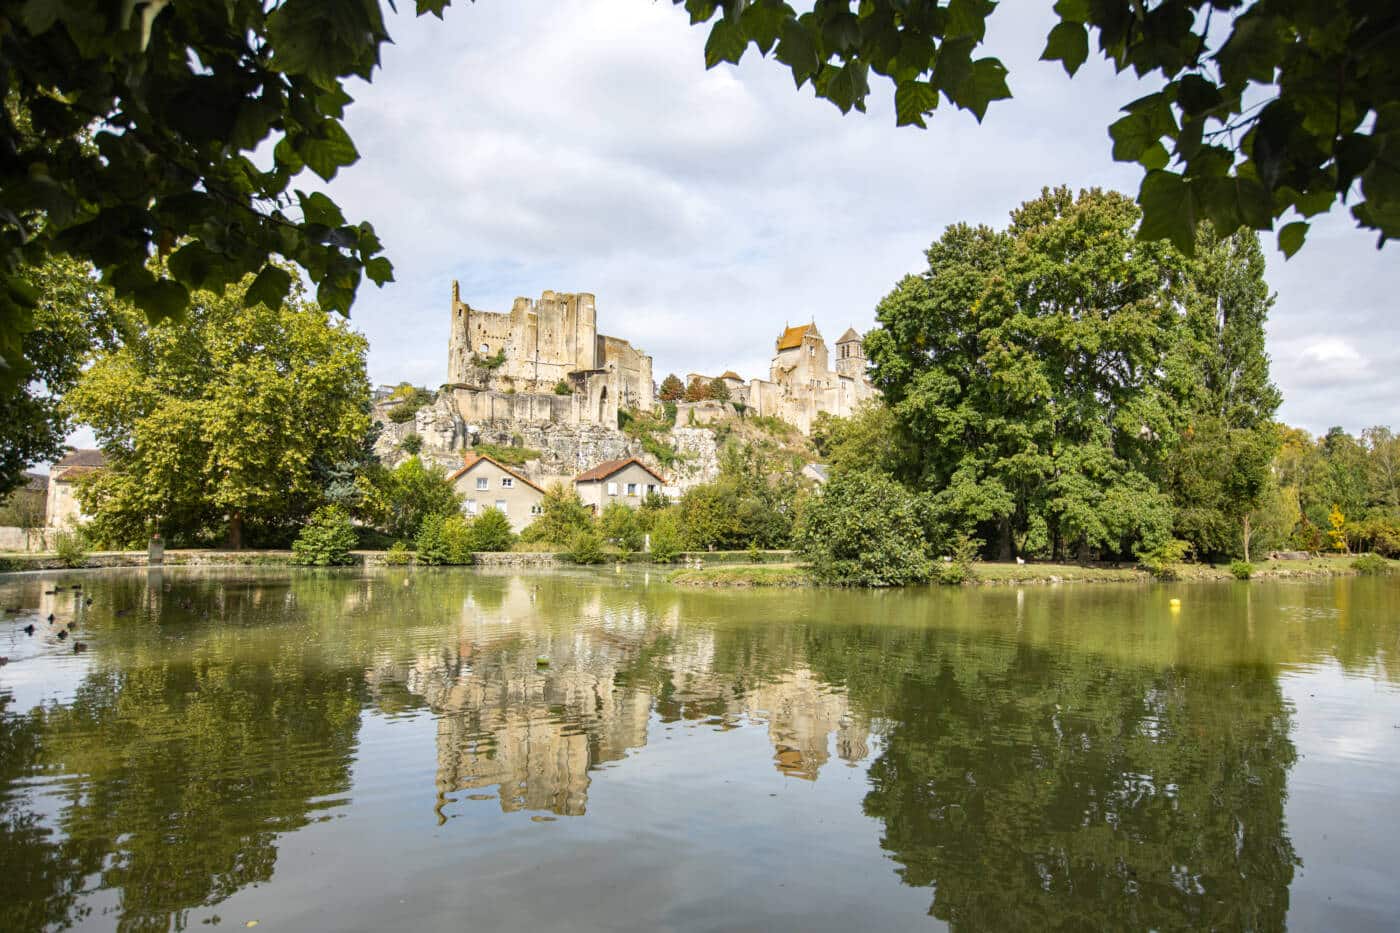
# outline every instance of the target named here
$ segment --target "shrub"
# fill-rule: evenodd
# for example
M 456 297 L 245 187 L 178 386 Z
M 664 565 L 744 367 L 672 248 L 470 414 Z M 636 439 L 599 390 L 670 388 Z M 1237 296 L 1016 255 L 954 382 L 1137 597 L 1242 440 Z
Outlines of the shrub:
M 417 561 L 430 566 L 471 563 L 471 553 L 468 541 L 469 530 L 464 517 L 456 513 L 450 514 L 436 513 L 423 518 L 416 541 Z
M 511 550 L 516 538 L 508 517 L 497 508 L 487 508 L 470 523 L 468 546 L 471 551 L 497 552 Z
M 1378 575 L 1391 573 L 1391 562 L 1377 554 L 1366 554 L 1353 561 L 1351 566 L 1360 573 L 1366 575 Z
M 423 442 L 421 436 L 416 433 L 408 433 L 402 440 L 399 445 L 402 450 L 411 455 L 418 454 L 421 450 Z
M 1153 548 L 1138 553 L 1139 565 L 1157 579 L 1166 581 L 1178 579 L 1179 575 L 1176 565 L 1184 560 L 1190 548 L 1190 543 L 1179 539 L 1170 539 Z
M 412 420 L 416 417 L 417 407 L 413 406 L 406 402 L 401 402 L 387 412 L 387 416 L 388 420 L 396 424 L 402 424 Z
M 634 552 L 641 549 L 643 542 L 643 533 L 636 512 L 630 507 L 619 502 L 612 502 L 605 507 L 600 518 L 601 533 L 606 540 L 629 552 Z
M 477 361 L 477 365 L 485 369 L 492 371 L 501 367 L 506 362 L 506 352 L 503 346 L 493 356 L 483 359 Z
M 1250 580 L 1254 567 L 1250 562 L 1241 560 L 1235 560 L 1230 565 L 1230 570 L 1233 576 L 1239 580 Z
M 527 543 L 545 542 L 559 546 L 567 546 L 580 532 L 593 529 L 593 515 L 582 502 L 575 490 L 558 482 L 550 488 L 541 502 L 541 513 L 521 534 L 521 540 Z
M 803 505 L 795 535 L 799 552 L 811 563 L 813 576 L 820 582 L 864 586 L 895 586 L 927 580 L 934 569 L 927 553 L 918 502 L 914 494 L 890 478 L 877 474 L 836 473 L 822 491 Z
M 569 554 L 569 559 L 578 564 L 595 564 L 602 563 L 605 558 L 600 539 L 595 532 L 589 530 L 578 533 L 573 540 Z
M 404 541 L 400 540 L 393 543 L 384 553 L 384 562 L 388 565 L 405 565 L 411 563 L 413 559 L 413 554 Z
M 553 390 L 555 395 L 564 396 L 574 395 L 574 391 L 567 381 L 560 379 L 555 385 Z
M 675 560 L 681 551 L 680 538 L 674 513 L 661 511 L 653 520 L 650 535 L 650 559 L 658 563 L 669 563 Z
M 478 454 L 488 456 L 500 463 L 509 466 L 520 466 L 531 460 L 537 460 L 542 456 L 541 451 L 521 446 L 518 438 L 511 438 L 516 445 L 512 446 L 497 445 L 486 443 L 478 443 L 471 449 Z
M 431 514 L 451 514 L 457 510 L 461 498 L 447 478 L 446 472 L 437 466 L 429 467 L 414 455 L 390 471 L 384 471 L 376 477 L 376 486 L 371 491 L 367 509 L 390 534 L 398 538 L 410 539 L 416 537 L 424 517 Z
M 960 585 L 974 578 L 973 563 L 977 556 L 983 543 L 980 539 L 973 538 L 966 531 L 958 531 L 950 540 L 948 548 L 949 552 L 944 561 L 936 567 L 935 577 L 940 584 L 949 585 Z
M 63 530 L 56 533 L 53 540 L 55 553 L 60 562 L 64 567 L 73 568 L 79 568 L 86 565 L 87 557 L 87 543 L 84 536 L 80 530 Z
M 756 541 L 751 541 L 748 547 L 746 556 L 749 563 L 763 563 L 763 555 L 761 551 L 758 547 Z
M 321 566 L 344 565 L 352 562 L 350 552 L 357 542 L 356 534 L 347 511 L 339 505 L 328 505 L 317 509 L 304 526 L 292 545 L 294 564 Z

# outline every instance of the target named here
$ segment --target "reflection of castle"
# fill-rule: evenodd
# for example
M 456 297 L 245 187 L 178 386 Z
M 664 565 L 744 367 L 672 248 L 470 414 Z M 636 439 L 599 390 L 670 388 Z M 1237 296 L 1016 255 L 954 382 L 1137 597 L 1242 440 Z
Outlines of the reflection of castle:
M 641 606 L 603 606 L 600 598 L 578 610 L 585 623 L 562 631 L 540 626 L 541 620 L 554 614 L 535 604 L 535 587 L 522 577 L 507 578 L 502 604 L 486 609 L 468 602 L 460 623 L 461 637 L 455 654 L 430 653 L 419 656 L 406 668 L 378 667 L 369 675 L 373 687 L 402 682 L 437 714 L 438 796 L 495 787 L 503 811 L 546 811 L 561 815 L 584 815 L 591 770 L 645 745 L 652 713 L 659 705 L 658 684 L 666 684 L 667 704 L 733 723 L 742 718 L 766 722 L 777 769 L 787 775 L 814 781 L 828 758 L 833 733 L 839 757 L 852 762 L 865 757 L 867 728 L 850 711 L 845 693 L 828 687 L 812 671 L 799 668 L 767 680 L 753 672 L 716 671 L 713 630 L 684 630 L 677 617 L 647 616 Z M 540 654 L 550 659 L 547 668 L 536 664 Z M 734 684 L 758 684 L 742 693 Z

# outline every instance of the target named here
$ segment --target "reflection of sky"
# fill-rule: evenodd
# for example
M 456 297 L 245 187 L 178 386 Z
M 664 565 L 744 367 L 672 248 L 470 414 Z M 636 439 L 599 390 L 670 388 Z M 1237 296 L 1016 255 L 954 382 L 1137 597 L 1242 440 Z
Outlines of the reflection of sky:
M 1281 676 L 1281 692 L 1295 710 L 1292 737 L 1299 754 L 1290 774 L 1285 814 L 1288 833 L 1302 862 L 1290 890 L 1289 927 L 1310 930 L 1395 930 L 1400 911 L 1400 893 L 1395 885 L 1395 841 L 1400 821 L 1400 690 L 1377 677 L 1345 673 L 1333 661 Z

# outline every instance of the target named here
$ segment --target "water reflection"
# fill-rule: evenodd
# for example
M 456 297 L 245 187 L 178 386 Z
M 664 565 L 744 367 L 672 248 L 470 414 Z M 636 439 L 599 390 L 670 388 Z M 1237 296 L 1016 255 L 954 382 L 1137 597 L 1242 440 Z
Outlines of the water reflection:
M 13 661 L 0 671 L 0 929 L 33 930 L 80 926 L 163 930 L 215 919 L 215 907 L 256 886 L 287 884 L 305 864 L 280 852 L 288 836 L 336 815 L 383 829 L 393 848 L 383 858 L 413 861 L 427 842 L 402 825 L 402 802 L 445 827 L 455 817 L 556 816 L 659 833 L 609 796 L 591 802 L 597 781 L 628 788 L 627 759 L 646 761 L 657 741 L 704 733 L 760 735 L 768 761 L 737 740 L 695 774 L 678 773 L 665 806 L 668 830 L 699 818 L 723 829 L 722 861 L 735 873 L 783 871 L 751 853 L 798 835 L 778 821 L 751 835 L 773 779 L 826 788 L 834 768 L 864 783 L 859 809 L 879 827 L 875 839 L 830 837 L 832 853 L 887 877 L 891 858 L 903 885 L 927 890 L 929 915 L 959 929 L 1285 927 L 1302 848 L 1285 823 L 1297 715 L 1279 685 L 1321 666 L 1376 683 L 1396 710 L 1396 588 L 1367 580 L 1313 585 L 839 593 L 689 593 L 634 575 L 497 576 L 459 572 L 310 573 L 170 570 L 82 575 L 92 607 L 39 576 L 0 580 L 0 604 L 21 609 L 0 619 L 0 651 Z M 431 775 L 406 769 L 390 801 L 359 794 L 358 761 L 383 766 L 396 749 L 365 730 L 367 719 L 427 726 Z M 750 821 L 692 810 L 689 782 L 721 774 Z M 76 655 L 44 624 L 32 638 L 22 628 L 52 612 L 91 646 Z M 1400 742 L 1383 735 L 1365 765 L 1400 764 Z M 396 888 L 369 880 L 363 897 L 390 901 Z M 1364 790 L 1392 807 L 1400 797 L 1371 780 Z M 1397 903 L 1354 905 L 1379 917 Z M 1348 762 L 1337 759 L 1338 787 L 1346 788 Z M 1183 613 L 1167 611 L 1172 594 L 1183 595 Z

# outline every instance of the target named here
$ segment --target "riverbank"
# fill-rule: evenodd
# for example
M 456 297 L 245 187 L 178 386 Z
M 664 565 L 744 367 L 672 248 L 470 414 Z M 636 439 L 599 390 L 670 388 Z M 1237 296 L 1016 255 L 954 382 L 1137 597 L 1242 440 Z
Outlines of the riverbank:
M 1047 563 L 1007 563 L 975 562 L 966 585 L 1031 585 L 1073 583 L 1147 583 L 1164 581 L 1135 566 L 1102 566 Z M 817 585 L 806 568 L 800 565 L 791 564 L 779 566 L 735 566 L 677 570 L 667 578 L 677 585 L 693 587 L 785 587 Z M 1279 580 L 1355 576 L 1361 573 L 1353 565 L 1354 555 L 1260 562 L 1252 566 L 1250 580 Z M 1182 564 L 1172 567 L 1174 582 L 1222 582 L 1239 580 L 1229 565 Z M 1388 561 L 1392 571 L 1396 564 Z

